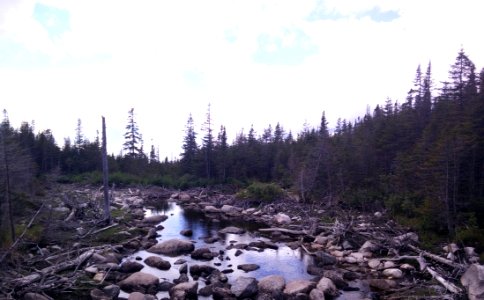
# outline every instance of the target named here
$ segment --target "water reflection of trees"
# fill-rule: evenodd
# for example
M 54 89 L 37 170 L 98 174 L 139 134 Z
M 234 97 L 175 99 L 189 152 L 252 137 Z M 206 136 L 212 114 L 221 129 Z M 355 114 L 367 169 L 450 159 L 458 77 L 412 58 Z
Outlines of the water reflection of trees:
M 173 209 L 175 204 L 173 202 L 165 201 L 167 200 L 163 200 L 161 201 L 157 201 L 151 205 L 152 207 L 152 214 L 161 214 L 165 215 L 166 214 Z

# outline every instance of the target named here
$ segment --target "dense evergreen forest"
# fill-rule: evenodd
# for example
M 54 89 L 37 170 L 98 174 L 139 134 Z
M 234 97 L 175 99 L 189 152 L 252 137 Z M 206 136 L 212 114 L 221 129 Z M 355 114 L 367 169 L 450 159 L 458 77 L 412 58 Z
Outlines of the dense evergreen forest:
M 152 184 L 183 189 L 195 186 L 222 186 L 236 189 L 256 182 L 276 184 L 297 196 L 302 201 L 341 206 L 366 211 L 385 210 L 403 224 L 416 228 L 429 240 L 444 237 L 463 242 L 470 246 L 484 247 L 484 69 L 478 74 L 473 63 L 462 49 L 450 68 L 448 81 L 438 85 L 432 81 L 431 64 L 424 73 L 419 66 L 413 83 L 404 103 L 398 103 L 388 100 L 354 121 L 338 120 L 334 133 L 330 131 L 323 111 L 319 128 L 305 128 L 295 136 L 285 130 L 282 124 L 270 125 L 259 134 L 252 127 L 247 134 L 240 133 L 232 144 L 228 144 L 225 126 L 213 129 L 209 106 L 202 133 L 195 132 L 193 117 L 189 116 L 181 150 L 181 158 L 176 161 L 160 160 L 153 146 L 146 154 L 133 109 L 129 111 L 123 155 L 109 157 L 110 181 L 118 185 L 137 184 Z M 43 181 L 53 177 L 60 182 L 101 183 L 101 154 L 99 138 L 91 141 L 84 138 L 80 119 L 74 141 L 66 139 L 60 149 L 50 130 L 35 133 L 34 124 L 24 123 L 17 130 L 11 126 L 5 110 L 0 132 L 1 228 L 13 228 L 13 220 L 16 214 L 21 214 L 21 199 L 34 196 Z

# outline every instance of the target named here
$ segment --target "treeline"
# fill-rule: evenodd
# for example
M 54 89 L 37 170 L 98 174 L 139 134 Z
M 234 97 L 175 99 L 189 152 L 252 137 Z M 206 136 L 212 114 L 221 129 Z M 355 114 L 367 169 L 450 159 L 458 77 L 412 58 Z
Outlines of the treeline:
M 462 49 L 450 69 L 449 80 L 439 88 L 433 83 L 430 63 L 424 72 L 418 66 L 412 87 L 403 103 L 388 100 L 354 121 L 338 120 L 335 131 L 329 131 L 324 111 L 318 128 L 305 128 L 295 136 L 278 123 L 258 133 L 251 127 L 248 133 L 240 132 L 233 143 L 228 144 L 225 126 L 214 130 L 209 105 L 200 140 L 191 114 L 187 120 L 180 159 L 175 161 L 160 160 L 152 145 L 148 155 L 144 149 L 143 139 L 135 120 L 134 109 L 130 110 L 125 135 L 124 154 L 109 157 L 111 181 L 120 184 L 138 183 L 185 188 L 192 186 L 223 184 L 227 186 L 243 187 L 253 182 L 271 182 L 291 191 L 303 201 L 311 201 L 369 211 L 385 209 L 401 222 L 422 230 L 427 238 L 449 236 L 463 241 L 468 245 L 484 246 L 484 70 L 476 74 L 475 66 Z M 31 163 L 31 174 L 36 178 L 57 171 L 62 181 L 87 180 L 93 182 L 101 182 L 100 140 L 88 141 L 83 137 L 81 123 L 79 119 L 74 142 L 66 139 L 62 148 L 58 147 L 49 130 L 35 134 L 33 126 L 25 123 L 18 129 L 12 129 L 5 114 L 2 126 L 1 141 L 8 141 L 0 152 L 6 153 L 10 144 L 23 151 L 13 151 L 12 155 L 24 155 Z M 2 175 L 1 191 L 5 193 L 5 167 L 2 163 Z M 10 188 L 10 194 L 25 189 Z

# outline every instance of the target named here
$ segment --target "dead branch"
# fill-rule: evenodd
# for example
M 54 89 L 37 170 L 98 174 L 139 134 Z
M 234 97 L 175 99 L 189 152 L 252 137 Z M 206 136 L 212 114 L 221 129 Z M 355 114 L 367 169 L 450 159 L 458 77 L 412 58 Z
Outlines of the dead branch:
M 35 273 L 19 278 L 13 280 L 12 283 L 18 287 L 22 287 L 33 283 L 39 280 L 47 275 L 56 273 L 76 267 L 83 264 L 87 260 L 94 254 L 95 250 L 88 250 L 75 259 L 70 261 L 66 261 L 56 265 L 50 266 L 39 271 Z
M 6 258 L 9 253 L 11 253 L 11 252 L 23 238 L 27 231 L 32 225 L 35 219 L 40 212 L 44 206 L 44 203 L 42 203 L 42 204 L 40 207 L 31 219 L 21 234 L 10 247 L 2 256 L 0 259 L 0 263 Z
M 423 256 L 451 267 L 460 271 L 461 271 L 465 270 L 465 266 L 462 264 L 456 263 L 454 262 L 439 256 L 420 249 L 410 244 L 407 244 L 406 246 Z
M 279 232 L 294 235 L 306 235 L 308 234 L 304 231 L 294 230 L 283 228 L 262 228 L 258 230 L 261 232 Z

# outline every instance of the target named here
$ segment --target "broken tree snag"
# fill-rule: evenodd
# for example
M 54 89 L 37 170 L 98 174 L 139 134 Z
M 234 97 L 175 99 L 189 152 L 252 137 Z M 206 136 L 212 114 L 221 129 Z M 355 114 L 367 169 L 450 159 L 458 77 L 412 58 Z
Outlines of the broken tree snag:
M 107 143 L 106 132 L 105 119 L 103 115 L 102 120 L 102 157 L 103 177 L 103 181 L 104 203 L 104 217 L 107 224 L 110 224 L 111 219 L 109 206 L 110 208 L 109 190 L 108 175 L 108 171 L 107 148 Z
M 48 275 L 54 274 L 59 272 L 73 268 L 76 268 L 81 265 L 86 261 L 94 254 L 95 250 L 88 250 L 80 255 L 75 259 L 67 261 L 45 268 L 34 273 L 21 278 L 14 279 L 12 282 L 16 287 L 22 287 L 33 283 Z
M 452 283 L 443 278 L 443 277 L 431 268 L 428 265 L 426 268 L 426 271 L 430 273 L 432 276 L 434 278 L 440 283 L 449 291 L 456 294 L 462 293 L 462 289 L 458 287 Z

